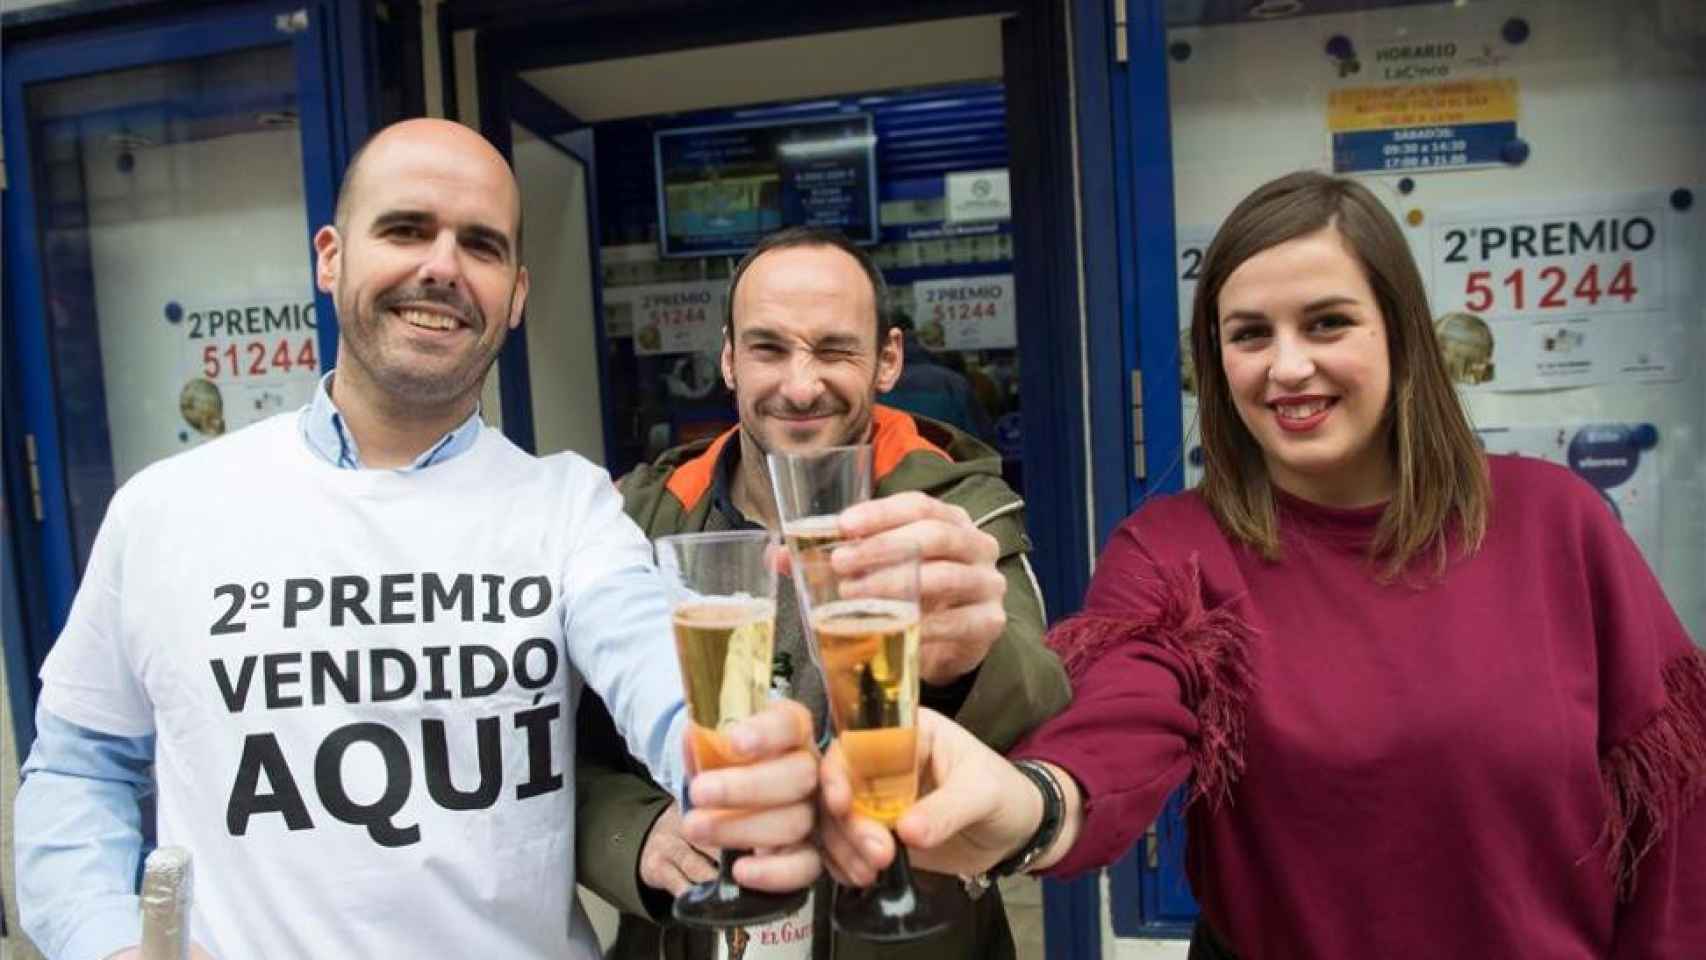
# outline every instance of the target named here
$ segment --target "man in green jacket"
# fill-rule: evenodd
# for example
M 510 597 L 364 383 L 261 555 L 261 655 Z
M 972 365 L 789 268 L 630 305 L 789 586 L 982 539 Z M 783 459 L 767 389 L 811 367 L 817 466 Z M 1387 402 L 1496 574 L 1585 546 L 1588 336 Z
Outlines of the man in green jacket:
M 953 428 L 876 404 L 877 396 L 893 386 L 903 366 L 901 335 L 886 322 L 884 280 L 866 253 L 837 232 L 794 227 L 768 236 L 741 261 L 731 278 L 721 367 L 736 398 L 741 423 L 720 436 L 672 450 L 620 481 L 627 511 L 652 538 L 680 532 L 780 526 L 764 457 L 767 452 L 866 442 L 873 444 L 874 499 L 842 512 L 839 530 L 848 539 L 898 535 L 919 544 L 922 557 L 921 699 L 1001 750 L 1066 705 L 1071 693 L 1061 665 L 1045 646 L 1042 598 L 1028 564 L 1022 500 L 1000 479 L 998 455 L 982 443 Z M 588 696 L 581 712 L 577 774 L 577 878 L 624 912 L 614 958 L 754 959 L 761 957 L 824 958 L 831 956 L 828 883 L 819 883 L 810 913 L 721 937 L 668 925 L 671 898 L 688 885 L 715 876 L 715 860 L 682 837 L 680 811 L 625 753 L 596 697 Z M 1015 950 L 998 895 L 993 890 L 970 907 L 949 933 L 920 943 L 882 948 L 836 935 L 835 960 L 870 957 L 1011 958 Z M 792 693 L 825 729 L 822 678 L 811 665 L 791 584 L 783 580 L 774 628 L 779 661 L 793 664 Z

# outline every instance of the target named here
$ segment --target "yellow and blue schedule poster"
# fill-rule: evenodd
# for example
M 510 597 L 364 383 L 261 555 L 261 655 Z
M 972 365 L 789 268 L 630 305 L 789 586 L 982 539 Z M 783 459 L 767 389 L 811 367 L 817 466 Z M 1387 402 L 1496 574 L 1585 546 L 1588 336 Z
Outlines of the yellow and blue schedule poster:
M 1332 140 L 1335 173 L 1422 172 L 1511 162 L 1505 149 L 1517 139 L 1517 83 L 1513 78 L 1463 80 L 1431 84 L 1346 88 L 1329 93 L 1328 122 Z

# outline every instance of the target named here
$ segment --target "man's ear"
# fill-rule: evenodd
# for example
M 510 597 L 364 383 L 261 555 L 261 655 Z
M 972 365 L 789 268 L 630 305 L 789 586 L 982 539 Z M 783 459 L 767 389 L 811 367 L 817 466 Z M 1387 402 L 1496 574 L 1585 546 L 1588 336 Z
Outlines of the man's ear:
M 313 245 L 316 252 L 316 285 L 320 292 L 330 295 L 335 293 L 341 265 L 341 237 L 336 227 L 327 224 L 318 230 L 313 239 Z
M 875 385 L 880 394 L 892 389 L 900 376 L 904 363 L 904 349 L 903 332 L 897 327 L 893 327 L 888 332 L 878 351 L 878 364 Z
M 530 276 L 526 266 L 520 266 L 518 270 L 516 283 L 512 294 L 510 315 L 508 319 L 508 329 L 513 330 L 519 326 L 522 320 L 524 307 L 530 287 Z
M 729 329 L 726 326 L 720 358 L 720 366 L 725 385 L 731 392 L 735 390 L 735 380 L 733 347 Z

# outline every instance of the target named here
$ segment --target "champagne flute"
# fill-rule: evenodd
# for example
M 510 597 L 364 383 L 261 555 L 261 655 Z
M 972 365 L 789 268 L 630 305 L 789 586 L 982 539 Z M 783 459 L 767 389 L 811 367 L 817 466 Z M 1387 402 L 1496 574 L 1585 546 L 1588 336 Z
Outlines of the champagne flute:
M 775 452 L 768 455 L 772 485 L 784 538 L 794 556 L 806 556 L 829 549 L 842 539 L 838 531 L 837 516 L 845 508 L 870 499 L 872 491 L 872 449 L 869 445 L 836 446 L 801 453 Z
M 692 769 L 697 772 L 738 764 L 722 730 L 762 709 L 769 699 L 775 609 L 777 537 L 765 530 L 681 534 L 659 538 L 655 546 L 659 566 L 674 590 L 672 622 L 690 721 L 686 736 Z M 733 877 L 734 862 L 749 850 L 720 850 L 718 877 L 686 889 L 674 902 L 674 918 L 691 926 L 719 928 L 761 923 L 793 913 L 806 901 L 807 890 L 782 895 L 742 889 Z
M 916 717 L 919 694 L 919 555 L 916 547 L 884 547 L 870 540 L 860 546 L 866 557 L 837 571 L 827 551 L 793 557 L 804 609 L 824 681 L 836 739 L 852 785 L 853 811 L 881 822 L 890 829 L 918 798 L 919 768 Z M 908 942 L 937 934 L 949 926 L 949 908 L 940 897 L 925 895 L 913 874 L 903 844 L 895 838 L 895 858 L 868 890 L 838 888 L 832 915 L 837 930 L 878 944 Z
M 780 526 L 789 551 L 796 596 L 803 598 L 807 593 L 806 572 L 797 558 L 827 556 L 842 541 L 837 518 L 843 509 L 871 499 L 873 483 L 873 448 L 868 444 L 830 447 L 800 452 L 772 452 L 767 457 Z M 808 651 L 817 664 L 816 645 L 807 644 Z M 800 610 L 803 619 L 806 611 L 802 598 Z M 802 624 L 809 636 L 810 623 Z

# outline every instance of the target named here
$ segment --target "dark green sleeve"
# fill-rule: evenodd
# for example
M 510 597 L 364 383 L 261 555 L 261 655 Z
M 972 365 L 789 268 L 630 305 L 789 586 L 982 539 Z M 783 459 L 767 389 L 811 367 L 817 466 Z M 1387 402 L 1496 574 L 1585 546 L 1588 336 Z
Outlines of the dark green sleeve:
M 985 658 L 969 693 L 954 719 L 994 749 L 1004 752 L 1032 729 L 1065 708 L 1071 697 L 1070 683 L 1057 657 L 1044 644 L 1045 623 L 1042 600 L 1024 558 L 1030 546 L 1023 529 L 1022 513 L 1014 513 L 993 520 L 983 528 L 996 537 L 1003 551 L 996 568 L 1006 577 L 1005 606 L 1008 624 Z
M 636 768 L 602 701 L 588 690 L 583 696 L 577 721 L 575 879 L 625 913 L 656 919 L 660 902 L 667 912 L 668 896 L 644 887 L 639 880 L 639 861 L 644 842 L 654 822 L 674 799 Z

